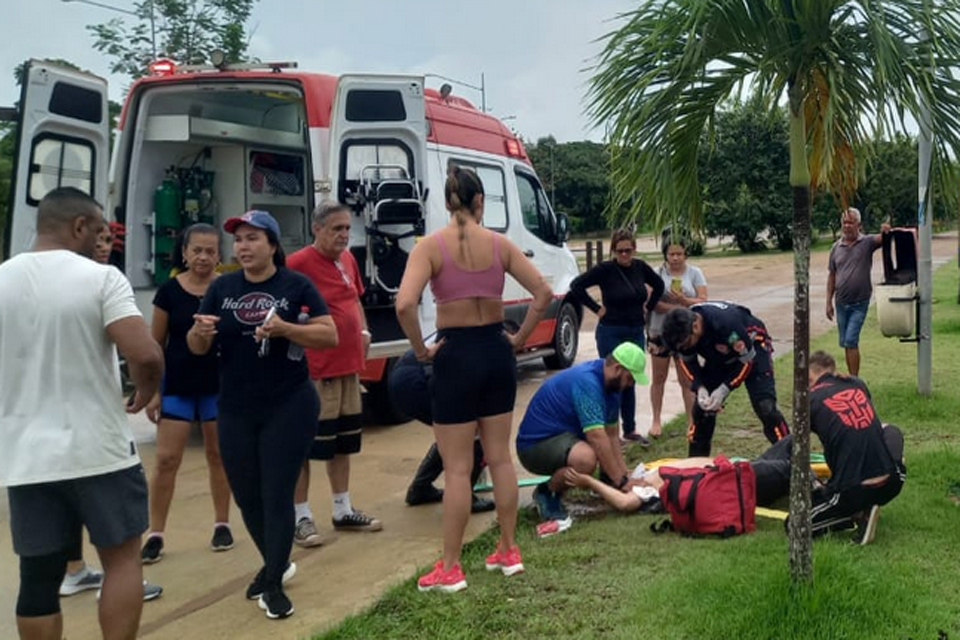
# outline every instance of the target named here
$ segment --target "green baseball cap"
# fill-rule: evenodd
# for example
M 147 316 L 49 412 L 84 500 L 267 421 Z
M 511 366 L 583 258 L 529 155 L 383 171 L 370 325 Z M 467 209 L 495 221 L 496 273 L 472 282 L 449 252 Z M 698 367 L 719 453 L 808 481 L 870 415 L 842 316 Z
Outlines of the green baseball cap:
M 645 371 L 645 365 L 646 359 L 645 354 L 642 348 L 633 342 L 624 342 L 617 346 L 612 353 L 615 360 L 622 366 L 630 372 L 636 382 L 640 384 L 647 385 L 649 381 Z

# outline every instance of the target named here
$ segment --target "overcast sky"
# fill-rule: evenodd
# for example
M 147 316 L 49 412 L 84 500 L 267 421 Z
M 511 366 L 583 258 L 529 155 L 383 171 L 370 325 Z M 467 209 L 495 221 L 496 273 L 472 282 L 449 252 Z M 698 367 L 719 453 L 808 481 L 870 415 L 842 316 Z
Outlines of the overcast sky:
M 259 0 L 249 25 L 253 34 L 248 53 L 266 61 L 294 60 L 305 70 L 329 72 L 436 73 L 479 86 L 484 73 L 487 109 L 504 119 L 529 141 L 551 134 L 561 141 L 601 138 L 603 131 L 591 130 L 583 112 L 588 73 L 584 72 L 601 48 L 596 40 L 616 26 L 615 17 L 636 4 L 626 0 L 481 0 L 477 2 L 422 0 Z M 11 106 L 19 97 L 13 78 L 13 68 L 27 58 L 63 58 L 110 80 L 112 99 L 121 100 L 126 78 L 108 75 L 109 61 L 91 47 L 93 40 L 84 26 L 123 15 L 106 9 L 62 0 L 0 0 L 3 6 L 0 28 L 0 106 Z M 480 92 L 455 85 L 455 92 L 480 105 Z M 98 0 L 129 10 L 132 0 Z M 427 86 L 438 87 L 442 81 L 427 77 Z

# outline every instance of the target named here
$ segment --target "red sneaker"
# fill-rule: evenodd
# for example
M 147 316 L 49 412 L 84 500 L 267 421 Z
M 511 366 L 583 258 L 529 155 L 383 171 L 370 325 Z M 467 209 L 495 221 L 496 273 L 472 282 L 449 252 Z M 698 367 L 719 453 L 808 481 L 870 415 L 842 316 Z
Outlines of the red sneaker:
M 487 556 L 486 561 L 486 569 L 489 571 L 494 571 L 498 569 L 506 576 L 512 576 L 516 574 L 524 572 L 524 567 L 518 546 L 515 545 L 505 552 L 501 552 L 499 543 L 494 553 Z
M 551 520 L 545 520 L 537 525 L 536 530 L 538 537 L 543 538 L 552 536 L 567 530 L 572 526 L 572 519 L 568 517 L 560 520 L 553 519 Z
M 447 593 L 452 593 L 463 590 L 467 587 L 465 576 L 459 563 L 455 564 L 449 571 L 443 571 L 443 561 L 441 558 L 434 566 L 433 570 L 418 579 L 418 590 L 422 592 L 431 591 L 435 590 Z

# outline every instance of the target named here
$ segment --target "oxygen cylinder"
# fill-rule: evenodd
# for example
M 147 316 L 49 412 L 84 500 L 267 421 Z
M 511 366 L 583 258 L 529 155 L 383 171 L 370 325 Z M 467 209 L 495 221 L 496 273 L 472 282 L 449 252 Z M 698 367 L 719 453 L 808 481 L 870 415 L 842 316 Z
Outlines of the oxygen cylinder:
M 154 281 L 158 286 L 169 279 L 170 271 L 172 264 L 171 254 L 175 245 L 175 238 L 180 226 L 180 190 L 173 172 L 168 171 L 163 181 L 155 191 L 154 200 L 154 218 L 153 241 Z
M 154 198 L 154 216 L 156 228 L 180 228 L 180 192 L 175 179 L 168 170 L 164 179 L 155 191 Z

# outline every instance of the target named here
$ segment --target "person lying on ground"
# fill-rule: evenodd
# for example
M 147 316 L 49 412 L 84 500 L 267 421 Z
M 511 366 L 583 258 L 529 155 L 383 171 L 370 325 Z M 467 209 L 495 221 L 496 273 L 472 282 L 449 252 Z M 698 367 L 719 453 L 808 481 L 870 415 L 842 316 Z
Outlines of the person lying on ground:
M 631 478 L 627 484 L 629 491 L 618 490 L 598 480 L 591 475 L 579 472 L 570 466 L 564 470 L 563 478 L 567 486 L 584 488 L 595 492 L 616 510 L 628 513 L 638 512 L 651 502 L 657 500 L 658 492 L 663 482 L 658 468 L 646 470 L 639 476 Z M 769 506 L 789 494 L 790 466 L 792 438 L 787 437 L 774 444 L 758 457 L 750 461 L 756 478 L 757 506 Z M 692 457 L 670 462 L 668 466 L 674 468 L 691 468 L 706 467 L 714 464 L 714 459 L 707 457 Z

